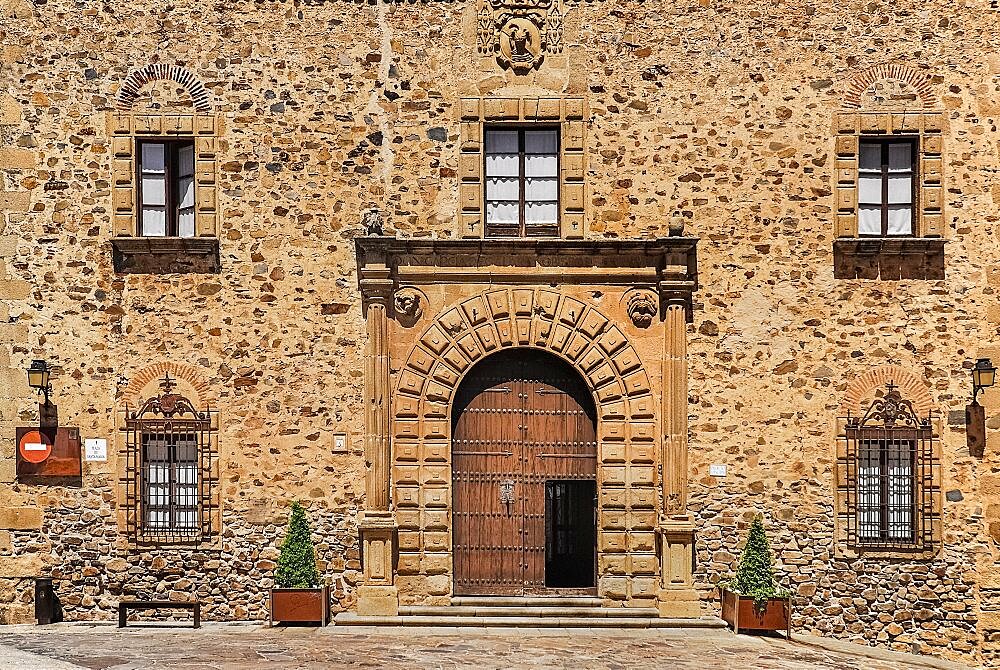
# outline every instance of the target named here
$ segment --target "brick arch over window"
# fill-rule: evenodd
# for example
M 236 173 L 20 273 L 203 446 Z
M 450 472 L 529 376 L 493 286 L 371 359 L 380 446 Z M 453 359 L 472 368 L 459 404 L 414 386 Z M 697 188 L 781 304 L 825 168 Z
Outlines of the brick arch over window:
M 194 396 L 188 396 L 192 403 L 200 409 L 210 405 L 209 383 L 195 367 L 187 364 L 164 361 L 147 366 L 139 370 L 130 380 L 123 393 L 123 401 L 129 405 L 135 407 L 141 406 L 148 398 L 157 395 L 157 385 L 162 377 L 167 373 L 187 388 L 182 390 L 189 392 L 194 391 Z
M 880 64 L 869 68 L 850 79 L 843 103 L 845 109 L 861 109 L 863 97 L 870 86 L 880 81 L 888 79 L 894 79 L 902 82 L 914 90 L 920 102 L 922 108 L 928 109 L 936 106 L 936 98 L 933 93 L 931 79 L 928 75 L 907 66 L 895 64 Z
M 392 412 L 393 501 L 398 520 L 400 551 L 398 567 L 400 582 L 422 582 L 402 591 L 448 597 L 451 583 L 439 581 L 452 571 L 448 520 L 451 506 L 451 408 L 459 383 L 474 365 L 489 354 L 505 349 L 530 348 L 545 350 L 565 360 L 579 372 L 594 395 L 598 417 L 598 478 L 602 490 L 598 512 L 598 548 L 607 568 L 598 578 L 602 596 L 620 600 L 655 597 L 658 568 L 654 534 L 658 495 L 657 400 L 639 356 L 620 328 L 594 307 L 557 291 L 542 289 L 496 289 L 448 306 L 420 335 L 399 375 Z M 624 523 L 626 501 L 632 513 Z
M 855 378 L 848 387 L 839 412 L 845 417 L 849 411 L 854 416 L 862 416 L 868 405 L 865 401 L 875 390 L 885 387 L 889 381 L 899 388 L 901 396 L 910 401 L 917 416 L 926 417 L 933 408 L 933 401 L 926 382 L 911 371 L 895 365 L 885 365 L 869 371 Z
M 205 113 L 210 113 L 212 109 L 209 92 L 191 71 L 182 66 L 157 63 L 146 65 L 130 73 L 123 82 L 116 98 L 116 107 L 120 110 L 130 110 L 142 88 L 153 81 L 164 80 L 174 81 L 182 86 L 191 96 L 193 105 L 198 112 Z

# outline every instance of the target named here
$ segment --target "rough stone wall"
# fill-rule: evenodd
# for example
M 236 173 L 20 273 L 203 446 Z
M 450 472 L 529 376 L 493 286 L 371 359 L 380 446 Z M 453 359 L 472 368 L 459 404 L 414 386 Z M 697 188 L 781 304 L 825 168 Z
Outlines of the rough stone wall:
M 407 236 L 455 236 L 458 201 L 458 100 L 462 95 L 585 94 L 593 114 L 587 133 L 589 237 L 662 235 L 673 210 L 686 212 L 689 233 L 700 236 L 701 285 L 690 342 L 690 506 L 699 522 L 698 583 L 703 590 L 734 567 L 746 519 L 765 512 L 782 568 L 797 590 L 797 626 L 870 642 L 993 663 L 1000 636 L 999 393 L 985 396 L 992 434 L 985 459 L 969 458 L 960 414 L 969 396 L 968 360 L 993 353 L 1000 323 L 997 222 L 1000 92 L 995 19 L 986 2 L 899 4 L 589 2 L 569 5 L 565 55 L 522 79 L 476 54 L 474 2 L 209 5 L 183 0 L 169 11 L 153 3 L 46 2 L 2 5 L 0 258 L 0 473 L 10 482 L 13 425 L 38 419 L 21 371 L 34 356 L 58 365 L 54 386 L 61 423 L 120 445 L 115 421 L 126 382 L 138 369 L 165 360 L 194 365 L 209 382 L 220 421 L 224 531 L 218 549 L 129 552 L 115 525 L 117 461 L 87 465 L 81 487 L 0 484 L 0 575 L 47 571 L 68 576 L 67 617 L 104 619 L 124 589 L 201 595 L 212 603 L 205 616 L 261 618 L 285 506 L 293 498 L 305 499 L 342 606 L 349 607 L 358 564 L 353 512 L 362 504 L 361 403 L 363 333 L 351 238 L 360 232 L 360 211 L 377 205 L 386 212 L 390 231 Z M 832 120 L 852 76 L 883 61 L 901 63 L 929 73 L 947 117 L 944 133 L 946 272 L 944 280 L 877 281 L 833 279 Z M 111 265 L 110 143 L 102 118 L 129 71 L 152 61 L 184 64 L 203 81 L 226 125 L 220 137 L 219 203 L 222 270 L 218 275 L 115 275 Z M 955 492 L 944 505 L 944 549 L 937 559 L 910 563 L 838 559 L 831 543 L 836 410 L 851 379 L 885 362 L 904 366 L 924 378 L 944 419 L 942 489 Z M 30 584 L 0 579 L 0 621 L 30 619 Z M 350 454 L 331 456 L 332 432 L 349 434 Z M 711 462 L 730 465 L 726 479 L 708 477 Z M 178 94 L 163 85 L 143 106 Z

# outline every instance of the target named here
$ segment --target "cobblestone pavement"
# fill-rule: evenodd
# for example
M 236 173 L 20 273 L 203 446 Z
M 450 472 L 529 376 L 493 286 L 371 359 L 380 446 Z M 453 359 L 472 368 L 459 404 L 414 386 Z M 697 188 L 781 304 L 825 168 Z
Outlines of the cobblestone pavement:
M 921 656 L 906 655 L 840 642 L 803 636 L 791 643 L 775 638 L 734 635 L 728 631 L 682 630 L 590 630 L 371 628 L 269 628 L 247 624 L 206 624 L 198 631 L 172 624 L 131 625 L 122 631 L 109 624 L 74 624 L 47 626 L 0 626 L 0 670 L 67 670 L 75 666 L 96 670 L 137 670 L 149 668 L 177 670 L 249 670 L 338 668 L 435 669 L 468 668 L 479 670 L 515 668 L 632 669 L 643 668 L 710 670 L 714 668 L 768 670 L 891 670 L 965 667 Z

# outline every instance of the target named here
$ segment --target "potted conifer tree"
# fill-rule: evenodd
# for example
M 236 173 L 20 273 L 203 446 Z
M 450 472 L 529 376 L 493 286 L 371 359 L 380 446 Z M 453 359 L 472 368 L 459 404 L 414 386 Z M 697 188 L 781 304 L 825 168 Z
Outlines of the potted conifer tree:
M 295 500 L 292 505 L 288 530 L 282 544 L 275 579 L 275 586 L 270 593 L 270 622 L 272 626 L 276 620 L 284 623 L 295 622 L 312 622 L 325 626 L 330 622 L 329 587 L 320 583 L 314 548 L 305 511 L 301 504 Z
M 791 613 L 791 593 L 779 587 L 774 576 L 772 556 L 761 516 L 757 516 L 753 520 L 745 546 L 742 552 L 735 577 L 727 582 L 720 583 L 722 602 L 722 617 L 738 633 L 741 629 L 752 630 L 784 631 L 790 639 Z

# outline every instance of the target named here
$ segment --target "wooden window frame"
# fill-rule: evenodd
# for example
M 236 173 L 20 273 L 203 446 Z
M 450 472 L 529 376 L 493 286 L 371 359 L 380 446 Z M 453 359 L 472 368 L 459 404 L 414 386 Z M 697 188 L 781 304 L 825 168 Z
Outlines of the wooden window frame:
M 858 146 L 858 162 L 857 177 L 858 199 L 857 206 L 858 228 L 857 237 L 880 239 L 912 238 L 917 236 L 918 214 L 920 210 L 918 203 L 920 184 L 919 171 L 920 151 L 919 136 L 888 136 L 860 135 Z M 901 235 L 897 234 L 890 235 L 888 231 L 889 211 L 888 193 L 889 187 L 888 155 L 890 144 L 909 144 L 911 148 L 910 170 L 911 174 L 910 233 Z M 862 204 L 860 200 L 860 187 L 862 171 L 860 164 L 863 144 L 879 144 L 880 150 L 881 210 L 880 215 L 881 230 L 879 234 L 860 233 Z
M 197 156 L 194 137 L 188 138 L 144 138 L 136 141 L 135 157 L 136 169 L 136 225 L 138 237 L 179 237 L 180 204 L 177 198 L 177 184 L 179 180 L 179 149 L 183 146 L 191 146 L 195 163 Z M 147 235 L 144 230 L 143 203 L 143 146 L 149 144 L 164 144 L 164 176 L 165 228 L 166 234 L 162 236 Z M 197 181 L 195 164 L 192 174 L 192 185 L 194 201 L 192 208 L 197 219 Z M 195 220 L 195 237 L 197 234 L 197 220 Z
M 482 168 L 483 172 L 483 217 L 485 238 L 559 238 L 561 222 L 562 152 L 562 138 L 561 125 L 547 123 L 531 124 L 484 123 L 483 128 Z M 496 130 L 518 131 L 518 154 L 519 178 L 518 182 L 519 216 L 517 231 L 514 235 L 493 233 L 488 219 L 490 202 L 488 195 L 489 176 L 487 166 L 489 153 L 486 148 L 487 136 L 489 132 Z M 555 153 L 556 159 L 556 222 L 542 226 L 546 229 L 553 228 L 552 232 L 529 234 L 526 219 L 525 131 L 555 131 L 557 141 Z M 495 226 L 502 224 L 491 224 Z

